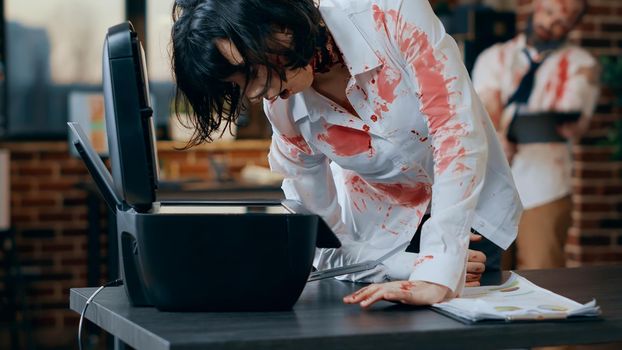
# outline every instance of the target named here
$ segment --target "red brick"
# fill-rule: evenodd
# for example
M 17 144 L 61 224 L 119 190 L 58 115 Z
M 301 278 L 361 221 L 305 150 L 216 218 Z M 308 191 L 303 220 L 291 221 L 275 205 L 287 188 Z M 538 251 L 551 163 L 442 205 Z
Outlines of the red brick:
M 605 253 L 587 253 L 580 256 L 580 261 L 585 262 L 617 262 L 622 261 L 622 253 L 614 252 L 607 252 Z
M 613 41 L 609 39 L 599 39 L 587 38 L 583 38 L 580 40 L 581 46 L 588 48 L 603 48 L 612 47 L 613 45 Z
M 15 223 L 28 222 L 32 221 L 36 215 L 34 215 L 34 212 L 29 213 L 25 213 L 25 211 L 20 210 L 20 212 L 19 213 L 14 211 L 11 213 L 11 222 Z
M 76 180 L 59 179 L 55 179 L 52 181 L 44 181 L 39 184 L 39 190 L 44 191 L 61 191 L 68 190 L 76 188 Z
M 88 175 L 88 171 L 84 165 L 64 165 L 61 169 L 61 175 Z
M 618 23 L 602 23 L 601 26 L 603 30 L 603 31 L 610 32 L 622 32 L 622 24 Z
M 67 258 L 61 259 L 61 266 L 86 266 L 87 264 L 87 258 L 85 257 L 83 258 Z
M 21 165 L 16 169 L 17 175 L 24 176 L 51 176 L 53 173 L 53 168 L 49 167 L 37 165 Z
M 32 160 L 38 159 L 37 158 L 37 154 L 32 152 L 20 151 L 11 151 L 10 154 L 10 158 L 12 163 L 19 161 Z
M 618 208 L 615 204 L 611 203 L 575 203 L 573 208 L 577 211 L 584 212 L 609 212 L 614 211 Z
M 36 197 L 34 197 L 34 196 L 26 198 L 22 198 L 22 206 L 27 207 L 46 207 L 55 206 L 57 203 L 57 199 L 53 196 L 45 195 L 47 196 L 40 195 Z
M 587 237 L 583 236 L 584 237 L 579 237 L 579 244 L 582 246 L 610 246 L 612 242 L 612 237 L 608 236 L 591 236 Z
M 588 15 L 607 15 L 612 14 L 615 10 L 614 8 L 610 6 L 606 6 L 590 5 Z
M 46 253 L 53 252 L 69 252 L 74 251 L 75 247 L 74 244 L 70 244 L 56 243 L 52 244 L 48 243 L 42 245 L 42 252 Z
M 581 23 L 579 28 L 578 30 L 582 32 L 588 32 L 595 31 L 596 27 L 597 26 L 593 23 L 590 23 L 586 21 L 583 21 L 583 23 Z
M 604 179 L 612 178 L 617 176 L 617 171 L 614 169 L 583 169 L 575 168 L 573 172 L 573 176 L 580 178 L 606 178 Z
M 59 211 L 55 212 L 45 211 L 46 212 L 39 213 L 38 217 L 41 222 L 55 222 L 70 221 L 72 220 L 74 216 L 71 212 L 67 211 Z
M 14 192 L 28 192 L 34 190 L 36 186 L 36 182 L 30 179 L 28 180 L 23 180 L 15 178 L 11 178 L 11 191 Z
M 62 205 L 66 207 L 73 207 L 77 206 L 80 207 L 85 207 L 86 205 L 86 195 L 82 195 L 80 196 L 75 196 L 63 198 Z
M 70 158 L 69 152 L 65 151 L 43 151 L 41 152 L 40 153 L 40 158 L 43 160 L 62 160 Z
M 61 234 L 63 236 L 86 236 L 88 233 L 86 228 L 82 229 L 62 229 Z

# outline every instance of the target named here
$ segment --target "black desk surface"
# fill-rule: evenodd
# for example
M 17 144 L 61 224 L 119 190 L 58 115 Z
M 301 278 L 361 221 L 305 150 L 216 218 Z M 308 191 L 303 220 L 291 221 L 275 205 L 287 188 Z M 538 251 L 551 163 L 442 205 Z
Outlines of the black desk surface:
M 535 323 L 489 324 L 466 325 L 441 315 L 429 309 L 382 303 L 369 310 L 361 310 L 359 306 L 342 304 L 341 297 L 357 289 L 360 285 L 330 280 L 309 283 L 292 311 L 265 313 L 164 313 L 152 308 L 131 308 L 121 287 L 109 288 L 102 291 L 88 308 L 87 318 L 129 345 L 141 349 L 359 349 L 498 348 L 622 341 L 622 265 L 568 269 L 521 271 L 521 275 L 541 286 L 583 303 L 596 298 L 603 311 L 602 319 L 583 321 L 548 321 Z M 70 290 L 70 309 L 80 313 L 87 298 L 96 288 L 80 288 Z M 252 299 L 252 290 L 247 296 Z

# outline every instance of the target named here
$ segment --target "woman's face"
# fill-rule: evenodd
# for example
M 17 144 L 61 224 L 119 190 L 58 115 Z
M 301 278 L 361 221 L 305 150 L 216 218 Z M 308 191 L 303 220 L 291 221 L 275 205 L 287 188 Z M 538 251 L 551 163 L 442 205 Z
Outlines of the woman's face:
M 257 67 L 257 74 L 247 81 L 244 73 L 237 73 L 225 79 L 239 86 L 245 93 L 245 95 L 251 103 L 257 103 L 265 99 L 273 101 L 279 98 L 286 99 L 292 95 L 300 92 L 311 86 L 313 79 L 313 71 L 310 65 L 303 68 L 291 69 L 285 70 L 285 81 L 280 80 L 277 72 L 273 71 L 271 80 L 269 86 L 266 86 L 267 81 L 268 69 L 265 65 Z M 216 39 L 216 46 L 224 57 L 233 65 L 239 65 L 245 62 L 239 51 L 230 39 Z M 279 64 L 279 57 L 275 56 L 274 63 Z M 283 40 L 287 40 L 286 34 L 281 34 L 284 36 Z

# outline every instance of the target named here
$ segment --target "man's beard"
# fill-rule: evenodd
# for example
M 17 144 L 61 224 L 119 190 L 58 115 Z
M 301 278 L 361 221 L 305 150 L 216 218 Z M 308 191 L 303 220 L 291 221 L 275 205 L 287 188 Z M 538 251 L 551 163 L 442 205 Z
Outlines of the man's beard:
M 538 52 L 542 52 L 555 50 L 564 44 L 568 36 L 566 35 L 559 39 L 543 40 L 538 36 L 535 32 L 533 21 L 533 17 L 530 17 L 527 23 L 527 26 L 525 30 L 525 35 L 526 33 L 528 43 L 534 47 Z

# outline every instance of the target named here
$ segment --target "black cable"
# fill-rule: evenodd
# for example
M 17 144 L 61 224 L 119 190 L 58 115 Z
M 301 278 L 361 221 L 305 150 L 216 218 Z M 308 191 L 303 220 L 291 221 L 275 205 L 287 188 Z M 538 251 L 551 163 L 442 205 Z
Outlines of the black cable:
M 78 340 L 79 350 L 83 350 L 82 342 L 82 338 L 81 338 L 83 322 L 86 311 L 89 305 L 93 300 L 98 293 L 107 287 L 123 285 L 123 280 L 119 279 L 107 283 L 99 287 L 87 300 L 81 314 L 79 322 L 78 335 Z

